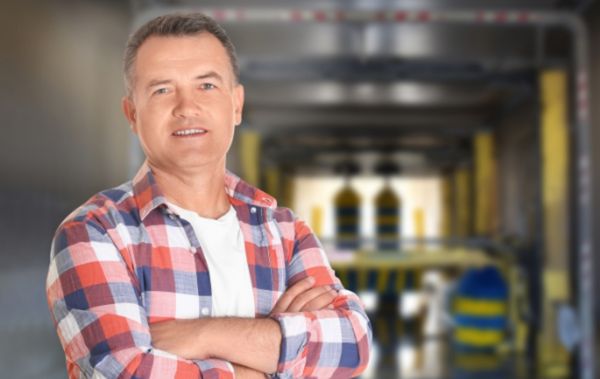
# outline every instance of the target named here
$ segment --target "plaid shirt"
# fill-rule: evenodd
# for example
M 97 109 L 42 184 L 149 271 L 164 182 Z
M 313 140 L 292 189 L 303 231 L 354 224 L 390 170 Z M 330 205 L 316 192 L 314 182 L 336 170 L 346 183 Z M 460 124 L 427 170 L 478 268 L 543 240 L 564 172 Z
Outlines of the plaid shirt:
M 145 378 L 233 378 L 231 363 L 218 359 L 190 361 L 152 347 L 149 324 L 165 320 L 201 318 L 211 315 L 212 298 L 207 264 L 198 240 L 190 224 L 170 210 L 146 163 L 130 183 L 98 193 L 76 210 L 60 225 L 54 238 L 46 287 L 49 306 L 66 357 L 68 377 Z M 282 340 L 277 376 L 284 378 L 312 377 L 327 378 L 355 376 L 364 370 L 368 361 L 372 335 L 370 323 L 356 295 L 344 289 L 334 274 L 317 239 L 306 224 L 296 218 L 289 209 L 276 207 L 275 199 L 227 172 L 225 187 L 231 203 L 236 211 L 244 238 L 255 303 L 256 317 L 267 317 L 277 301 L 288 287 L 309 275 L 317 278 L 317 285 L 333 285 L 338 292 L 333 309 L 298 313 L 284 313 L 270 316 L 280 323 Z

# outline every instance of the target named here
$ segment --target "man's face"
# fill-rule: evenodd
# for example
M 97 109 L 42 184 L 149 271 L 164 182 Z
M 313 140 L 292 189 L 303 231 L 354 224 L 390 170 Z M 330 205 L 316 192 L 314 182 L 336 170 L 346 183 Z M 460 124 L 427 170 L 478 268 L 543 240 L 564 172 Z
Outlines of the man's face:
M 219 168 L 225 164 L 225 156 L 232 142 L 235 125 L 240 124 L 244 97 L 243 86 L 236 84 L 230 60 L 225 49 L 217 38 L 207 32 L 191 36 L 150 37 L 139 47 L 133 71 L 133 86 L 131 96 L 123 99 L 123 109 L 132 129 L 138 138 L 151 166 L 172 171 L 192 171 L 198 168 Z

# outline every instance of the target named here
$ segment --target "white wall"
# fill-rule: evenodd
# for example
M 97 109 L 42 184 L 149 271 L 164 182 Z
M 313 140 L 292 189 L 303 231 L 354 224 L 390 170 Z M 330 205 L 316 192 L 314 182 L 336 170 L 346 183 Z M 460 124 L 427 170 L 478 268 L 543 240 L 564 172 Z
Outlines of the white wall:
M 414 213 L 416 209 L 423 208 L 425 215 L 425 236 L 429 238 L 435 238 L 440 236 L 441 211 L 441 179 L 436 177 L 394 177 L 391 182 L 392 188 L 400 196 L 402 203 L 401 213 L 402 231 L 402 237 L 414 237 Z M 323 229 L 322 237 L 326 239 L 334 237 L 335 233 L 334 212 L 334 200 L 335 196 L 343 186 L 344 180 L 340 177 L 299 177 L 294 180 L 294 190 L 295 196 L 293 208 L 297 215 L 310 223 L 312 207 L 320 207 L 323 211 Z M 352 179 L 351 184 L 361 197 L 361 222 L 360 227 L 361 235 L 366 238 L 373 238 L 375 234 L 375 211 L 374 204 L 375 198 L 384 185 L 384 179 L 373 176 L 360 176 Z

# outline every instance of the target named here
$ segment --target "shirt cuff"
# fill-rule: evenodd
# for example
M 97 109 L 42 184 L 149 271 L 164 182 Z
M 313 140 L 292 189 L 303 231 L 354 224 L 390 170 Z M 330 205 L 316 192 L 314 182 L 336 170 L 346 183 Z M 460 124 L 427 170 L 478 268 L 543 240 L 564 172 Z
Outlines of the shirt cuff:
M 208 359 L 204 360 L 197 360 L 193 362 L 199 367 L 201 372 L 204 379 L 234 379 L 235 376 L 234 369 L 231 363 L 227 361 L 219 359 Z
M 277 371 L 273 377 L 282 379 L 303 377 L 303 374 L 306 363 L 306 345 L 310 338 L 310 330 L 309 326 L 310 318 L 303 313 L 279 313 L 271 317 L 279 323 L 281 329 L 282 337 Z

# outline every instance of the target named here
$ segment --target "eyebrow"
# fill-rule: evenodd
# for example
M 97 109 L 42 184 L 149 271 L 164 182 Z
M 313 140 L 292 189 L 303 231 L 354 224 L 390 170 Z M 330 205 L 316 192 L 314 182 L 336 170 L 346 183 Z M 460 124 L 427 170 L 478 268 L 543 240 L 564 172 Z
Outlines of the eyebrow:
M 202 80 L 208 78 L 213 78 L 220 81 L 221 82 L 223 82 L 223 78 L 221 75 L 214 71 L 210 71 L 206 73 L 199 75 L 194 78 L 194 80 Z M 159 79 L 155 79 L 153 80 L 152 80 L 148 83 L 147 88 L 151 88 L 153 87 L 172 83 L 172 80 L 168 79 L 158 80 Z
M 147 88 L 151 88 L 157 86 L 166 84 L 170 84 L 172 81 L 168 79 L 163 80 L 159 80 L 153 79 L 155 80 L 151 80 L 147 86 Z
M 208 78 L 213 78 L 222 82 L 223 82 L 223 78 L 221 75 L 214 71 L 210 71 L 204 74 L 200 75 L 199 75 L 195 77 L 195 80 L 200 80 Z

